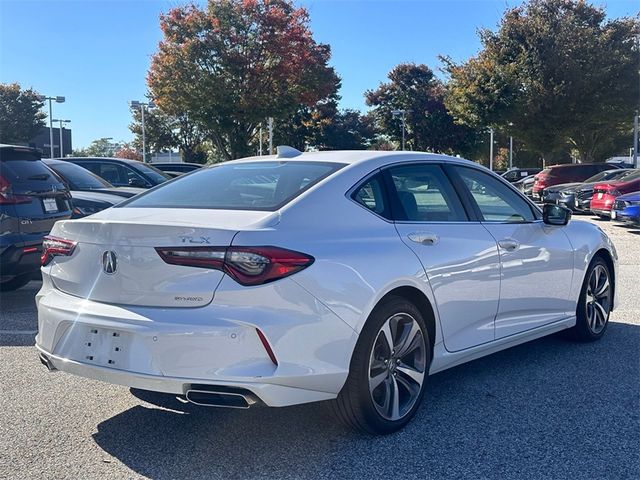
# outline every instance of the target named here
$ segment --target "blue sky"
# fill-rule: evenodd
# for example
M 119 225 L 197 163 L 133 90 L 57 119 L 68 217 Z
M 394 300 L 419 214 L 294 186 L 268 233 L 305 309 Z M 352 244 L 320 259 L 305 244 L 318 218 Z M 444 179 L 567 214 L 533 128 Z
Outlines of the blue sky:
M 49 96 L 66 95 L 67 103 L 54 105 L 54 118 L 71 119 L 74 147 L 84 147 L 98 137 L 113 137 L 114 141 L 129 141 L 132 136 L 128 129 L 130 118 L 127 100 L 142 99 L 146 91 L 146 75 L 150 60 L 161 38 L 158 19 L 159 14 L 185 2 L 173 0 L 0 0 L 0 83 L 17 82 Z M 317 41 L 330 44 L 333 54 L 331 62 L 342 79 L 342 107 L 365 110 L 364 90 L 376 88 L 396 64 L 403 62 L 425 63 L 434 69 L 438 68 L 438 54 L 446 54 L 459 61 L 475 54 L 480 47 L 476 30 L 485 27 L 495 29 L 505 9 L 520 4 L 515 0 L 435 0 L 393 1 L 371 0 L 303 0 L 295 2 L 309 9 L 312 30 Z M 605 7 L 610 18 L 638 14 L 638 0 L 608 0 L 594 3 Z

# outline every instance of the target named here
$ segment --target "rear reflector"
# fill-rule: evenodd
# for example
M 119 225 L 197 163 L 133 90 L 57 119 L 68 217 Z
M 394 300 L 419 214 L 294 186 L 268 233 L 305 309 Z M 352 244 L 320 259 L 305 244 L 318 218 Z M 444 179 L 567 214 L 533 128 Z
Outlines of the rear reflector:
M 72 241 L 51 236 L 44 236 L 41 259 L 41 265 L 45 266 L 56 256 L 71 256 L 76 246 L 77 242 Z
M 162 259 L 169 264 L 214 269 L 224 271 L 236 281 L 242 285 L 248 286 L 259 285 L 280 279 L 295 273 L 311 265 L 314 261 L 313 257 L 297 252 L 281 248 L 269 246 L 259 247 L 160 247 L 155 249 Z
M 24 248 L 23 249 L 23 253 L 31 253 L 36 252 L 40 249 L 37 247 L 26 247 Z
M 256 328 L 256 330 L 257 334 L 261 341 L 269 357 L 273 364 L 277 366 L 278 362 L 272 349 L 268 341 L 263 333 L 260 329 Z

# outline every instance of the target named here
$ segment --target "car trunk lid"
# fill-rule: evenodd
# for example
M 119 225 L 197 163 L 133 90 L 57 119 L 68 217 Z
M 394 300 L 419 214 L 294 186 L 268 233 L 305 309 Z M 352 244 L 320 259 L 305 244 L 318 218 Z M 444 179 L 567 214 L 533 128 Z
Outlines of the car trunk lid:
M 156 251 L 157 247 L 199 246 L 228 247 L 239 230 L 261 228 L 277 222 L 278 215 L 271 212 L 229 211 L 196 209 L 122 208 L 116 207 L 81 220 L 58 222 L 52 232 L 52 236 L 78 242 L 70 257 L 55 257 L 48 272 L 57 288 L 72 295 L 100 302 L 125 305 L 171 307 L 199 307 L 211 302 L 215 291 L 224 274 L 217 270 L 167 264 Z

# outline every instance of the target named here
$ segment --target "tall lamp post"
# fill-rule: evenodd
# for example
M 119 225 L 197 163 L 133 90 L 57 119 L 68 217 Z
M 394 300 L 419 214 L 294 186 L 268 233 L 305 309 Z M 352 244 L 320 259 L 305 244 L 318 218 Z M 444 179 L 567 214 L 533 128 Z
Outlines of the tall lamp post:
M 397 110 L 392 110 L 391 112 L 394 117 L 399 116 L 401 116 L 402 128 L 402 151 L 406 150 L 405 149 L 405 114 L 410 112 L 410 110 L 400 109 L 395 109 Z
M 39 96 L 40 100 L 43 101 L 48 100 L 49 104 L 49 119 L 50 141 L 50 158 L 54 158 L 53 125 L 52 127 L 53 122 L 52 113 L 52 102 L 54 101 L 57 103 L 65 103 L 65 97 L 63 96 L 47 97 L 49 96 Z
M 134 100 L 129 102 L 130 108 L 139 108 L 141 113 L 142 138 L 142 145 L 143 163 L 146 163 L 146 144 L 145 121 L 145 107 L 151 109 L 155 108 L 155 104 L 151 101 L 146 103 Z
M 51 120 L 54 122 L 59 122 L 59 127 L 60 147 L 60 158 L 64 157 L 63 146 L 63 124 L 69 123 L 71 122 L 70 120 L 56 119 Z
M 494 130 L 492 126 L 489 131 L 490 135 L 490 140 L 489 165 L 489 169 L 493 171 L 493 157 L 494 137 Z

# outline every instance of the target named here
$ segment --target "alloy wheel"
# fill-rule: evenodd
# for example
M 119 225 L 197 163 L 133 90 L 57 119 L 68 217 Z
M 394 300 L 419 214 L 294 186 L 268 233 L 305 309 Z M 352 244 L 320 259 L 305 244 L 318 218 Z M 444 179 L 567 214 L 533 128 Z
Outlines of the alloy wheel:
M 399 420 L 409 413 L 419 397 L 424 383 L 426 372 L 426 360 L 427 356 L 425 340 L 422 330 L 416 319 L 407 313 L 397 313 L 387 319 L 380 329 L 375 339 L 370 358 L 368 379 L 370 396 L 377 411 L 385 419 L 393 421 Z
M 587 324 L 592 333 L 596 335 L 603 331 L 607 323 L 611 306 L 611 288 L 608 271 L 603 265 L 597 263 L 591 272 L 587 286 L 586 297 L 586 310 Z

